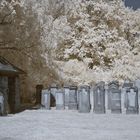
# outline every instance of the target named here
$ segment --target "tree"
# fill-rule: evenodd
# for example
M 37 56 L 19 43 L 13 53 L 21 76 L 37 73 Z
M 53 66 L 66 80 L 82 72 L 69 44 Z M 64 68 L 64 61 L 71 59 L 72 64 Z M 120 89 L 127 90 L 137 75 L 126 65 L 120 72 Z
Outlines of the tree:
M 124 4 L 120 1 L 104 1 L 82 1 L 77 4 L 75 8 L 69 11 L 67 18 L 72 29 L 71 33 L 67 37 L 59 46 L 56 51 L 57 57 L 56 57 L 58 65 L 62 64 L 61 65 L 62 69 L 61 68 L 62 74 L 66 80 L 71 79 L 79 84 L 80 83 L 90 83 L 94 81 L 96 82 L 102 80 L 109 81 L 112 79 L 122 80 L 126 79 L 130 79 L 132 80 L 136 78 L 140 77 L 140 73 L 138 73 L 139 66 L 134 71 L 133 67 L 137 65 L 138 61 L 140 61 L 138 58 L 140 55 L 138 51 L 140 47 L 140 35 L 138 35 L 140 30 L 140 11 L 133 11 L 130 9 L 125 8 Z M 78 68 L 81 67 L 82 71 Z M 90 76 L 93 75 L 94 79 Z

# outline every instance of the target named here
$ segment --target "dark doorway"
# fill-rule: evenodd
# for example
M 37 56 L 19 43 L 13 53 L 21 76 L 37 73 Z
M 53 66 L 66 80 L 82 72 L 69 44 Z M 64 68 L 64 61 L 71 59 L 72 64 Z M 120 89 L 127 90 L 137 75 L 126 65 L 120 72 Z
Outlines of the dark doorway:
M 50 94 L 50 105 L 51 107 L 55 107 L 56 105 L 56 101 L 54 95 Z
M 43 85 L 36 85 L 36 103 L 34 104 L 39 105 L 41 105 L 41 95 L 43 87 Z
M 14 113 L 15 111 L 15 92 L 16 94 L 15 89 L 15 78 L 13 77 L 9 77 L 8 80 L 8 101 L 9 105 L 10 113 Z

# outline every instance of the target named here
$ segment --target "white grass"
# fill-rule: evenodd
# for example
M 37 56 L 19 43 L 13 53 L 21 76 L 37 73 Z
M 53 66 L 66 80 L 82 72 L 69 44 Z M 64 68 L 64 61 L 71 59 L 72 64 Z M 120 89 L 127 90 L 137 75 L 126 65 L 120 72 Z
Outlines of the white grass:
M 11 115 L 7 117 L 0 117 L 0 140 L 140 140 L 140 115 L 108 114 L 103 115 L 99 115 L 95 114 L 92 112 L 88 114 L 81 114 L 76 111 L 71 111 L 67 110 L 63 111 L 50 110 L 52 111 L 40 110 L 28 111 L 28 110 L 21 113 L 15 115 Z

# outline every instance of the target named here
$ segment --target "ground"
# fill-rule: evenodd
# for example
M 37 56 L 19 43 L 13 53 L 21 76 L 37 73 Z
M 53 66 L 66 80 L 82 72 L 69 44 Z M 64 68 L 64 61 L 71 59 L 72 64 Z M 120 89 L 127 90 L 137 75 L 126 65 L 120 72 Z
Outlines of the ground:
M 26 110 L 24 112 L 6 117 L 0 117 L 0 140 L 140 140 L 140 115 L 110 114 L 94 114 L 93 112 L 85 114 L 78 113 L 77 111 L 72 111 L 66 110 L 62 111 L 50 110 L 51 111 L 43 110 Z

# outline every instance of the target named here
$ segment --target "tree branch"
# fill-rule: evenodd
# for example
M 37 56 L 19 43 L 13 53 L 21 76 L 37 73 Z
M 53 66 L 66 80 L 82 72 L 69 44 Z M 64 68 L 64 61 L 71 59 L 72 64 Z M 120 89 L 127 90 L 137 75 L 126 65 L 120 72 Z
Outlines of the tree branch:
M 0 46 L 5 46 L 6 45 L 14 42 L 12 41 L 1 41 L 0 44 Z M 0 48 L 1 48 L 2 47 L 0 47 Z
M 0 23 L 2 25 L 11 24 L 12 20 L 9 22 L 5 21 L 7 17 L 10 17 L 8 16 L 12 15 L 13 11 L 12 9 L 12 11 L 4 15 Z

